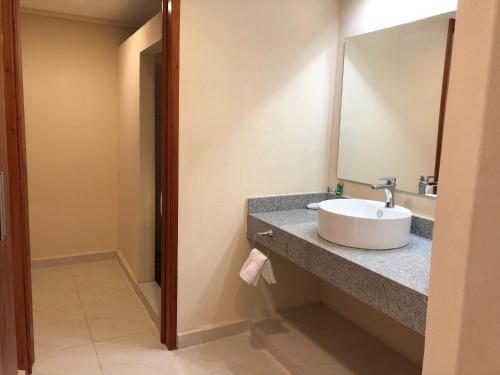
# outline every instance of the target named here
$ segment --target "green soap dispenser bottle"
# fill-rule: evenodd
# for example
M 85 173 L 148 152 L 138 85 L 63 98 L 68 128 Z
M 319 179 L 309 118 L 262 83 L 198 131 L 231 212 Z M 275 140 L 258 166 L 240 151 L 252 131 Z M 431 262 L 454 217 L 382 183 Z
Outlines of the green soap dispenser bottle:
M 339 183 L 338 183 L 335 191 L 335 195 L 339 197 L 342 197 L 344 192 L 344 184 L 345 183 L 341 182 Z

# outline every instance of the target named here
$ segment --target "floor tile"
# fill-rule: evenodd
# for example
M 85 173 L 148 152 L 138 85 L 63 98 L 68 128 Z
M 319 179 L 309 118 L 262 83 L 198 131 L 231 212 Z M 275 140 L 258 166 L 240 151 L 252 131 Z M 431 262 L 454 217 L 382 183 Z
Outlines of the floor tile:
M 35 310 L 64 307 L 75 305 L 79 305 L 80 303 L 76 288 L 71 277 L 56 277 L 52 278 L 38 278 L 33 280 L 32 286 L 33 308 Z
M 84 304 L 83 306 L 91 332 L 94 341 L 98 341 L 125 336 L 143 331 L 152 328 L 153 324 L 144 308 L 134 296 L 134 299 L 117 299 L 106 302 L 101 302 L 90 304 Z
M 69 271 L 69 266 L 49 266 L 51 267 L 46 267 L 32 268 L 31 273 L 32 280 L 35 284 L 38 280 L 42 279 L 65 278 L 69 278 L 71 275 Z
M 208 353 L 197 347 L 172 352 L 168 352 L 163 345 L 159 343 L 158 337 L 147 334 L 139 334 L 97 343 L 95 345 L 105 375 L 130 375 L 134 374 L 149 375 L 161 375 L 165 374 L 174 375 L 180 374 L 199 375 L 208 374 L 222 369 L 219 363 Z
M 420 375 L 422 370 L 400 355 L 396 353 L 389 348 L 382 345 L 364 344 L 351 349 L 349 353 L 349 364 L 356 364 L 351 367 L 358 369 L 356 374 L 371 375 Z
M 227 369 L 231 369 L 239 366 L 251 364 L 254 371 L 266 371 L 267 368 L 272 368 L 276 365 L 276 361 L 262 345 L 258 343 L 247 334 L 245 334 L 205 343 L 202 346 L 209 352 Z
M 196 346 L 169 352 L 168 354 L 172 361 L 175 372 L 181 374 L 191 374 L 195 375 L 200 374 L 210 374 L 214 372 L 220 371 L 225 367 L 207 350 L 202 346 Z
M 214 373 L 214 375 L 270 375 L 290 375 L 290 373 L 275 360 L 273 358 L 271 362 L 266 369 L 253 363 L 244 364 L 230 369 L 225 370 L 221 372 Z M 322 375 L 332 374 L 337 375 L 336 373 L 325 373 Z
M 97 288 L 79 288 L 78 291 L 79 297 L 83 305 L 84 304 L 98 304 L 100 303 L 109 305 L 113 304 L 118 307 L 123 306 L 123 304 L 130 305 L 137 305 L 138 301 L 137 297 L 132 291 L 123 289 L 115 288 L 106 288 L 104 287 L 99 289 Z
M 69 265 L 69 269 L 70 273 L 74 276 L 81 275 L 99 274 L 104 274 L 112 272 L 122 272 L 118 261 L 113 259 L 113 260 L 98 261 L 92 262 L 86 262 Z
M 92 340 L 82 307 L 80 305 L 53 309 L 47 309 L 34 312 L 34 337 L 36 353 L 51 351 L 84 345 L 92 342 Z
M 280 349 L 296 362 L 306 367 L 313 365 L 326 365 L 335 363 L 338 360 L 335 355 L 327 349 L 318 344 L 313 340 L 308 340 L 307 338 L 294 336 L 290 336 L 287 338 L 283 338 L 273 341 L 273 344 L 278 345 Z
M 108 261 L 104 262 L 94 262 L 81 265 L 74 265 L 77 273 L 73 278 L 79 294 L 80 298 L 84 304 L 89 303 L 105 302 L 107 303 L 124 299 L 137 300 L 135 293 L 121 270 L 115 268 L 116 261 Z
M 318 304 L 310 306 L 305 306 L 283 312 L 273 314 L 269 317 L 252 323 L 252 329 L 254 333 L 276 351 L 286 364 L 294 368 L 302 369 L 304 374 L 313 375 L 333 374 L 338 375 L 416 375 L 421 373 L 421 369 L 410 361 L 388 347 L 374 337 L 348 321 L 323 305 Z
M 123 273 L 115 271 L 113 271 L 106 273 L 102 273 L 100 272 L 92 274 L 87 274 L 73 275 L 73 279 L 78 289 L 88 289 L 92 288 L 96 289 L 105 288 L 114 288 L 121 289 L 132 290 L 132 289 Z
M 42 270 L 35 273 L 33 286 L 36 310 L 34 315 L 36 354 L 35 375 L 201 375 L 215 374 L 224 375 L 283 375 L 288 374 L 262 346 L 253 342 L 249 335 L 236 336 L 188 348 L 170 352 L 161 344 L 158 331 L 138 298 L 115 261 L 94 262 Z M 157 294 L 151 287 L 148 292 Z
M 83 304 L 103 302 L 104 303 L 124 301 L 123 299 L 137 301 L 137 297 L 135 293 L 123 276 L 119 274 L 103 275 L 94 274 L 91 278 L 87 275 L 82 275 L 74 276 L 74 280 L 78 291 L 79 296 Z
M 338 363 L 323 365 L 319 365 L 309 366 L 306 373 L 309 375 L 323 375 L 327 374 L 344 375 L 363 375 L 363 373 L 358 369 L 350 367 L 349 364 L 344 364 L 340 362 L 336 362 Z M 364 375 L 373 375 L 375 374 L 368 373 Z
M 93 345 L 91 344 L 69 349 L 60 350 L 48 353 L 36 353 L 36 361 L 33 370 L 33 375 L 102 375 L 101 369 L 95 349 Z

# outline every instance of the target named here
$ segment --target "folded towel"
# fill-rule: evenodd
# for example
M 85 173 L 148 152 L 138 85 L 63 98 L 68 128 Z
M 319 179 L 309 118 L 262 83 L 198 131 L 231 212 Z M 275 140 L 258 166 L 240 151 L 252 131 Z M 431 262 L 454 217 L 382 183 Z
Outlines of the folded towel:
M 258 250 L 253 248 L 248 258 L 244 264 L 240 272 L 240 277 L 246 282 L 251 285 L 256 286 L 260 278 L 260 274 L 262 269 L 267 261 L 267 257 Z
M 275 284 L 277 283 L 271 263 L 271 262 L 268 258 L 267 262 L 265 262 L 264 266 L 262 269 L 261 273 L 264 279 L 270 284 Z
M 240 277 L 247 283 L 251 285 L 256 286 L 260 278 L 261 273 L 265 280 L 270 284 L 275 284 L 276 280 L 274 274 L 271 264 L 267 257 L 257 249 L 253 249 L 250 254 L 248 258 L 244 264 L 240 272 Z

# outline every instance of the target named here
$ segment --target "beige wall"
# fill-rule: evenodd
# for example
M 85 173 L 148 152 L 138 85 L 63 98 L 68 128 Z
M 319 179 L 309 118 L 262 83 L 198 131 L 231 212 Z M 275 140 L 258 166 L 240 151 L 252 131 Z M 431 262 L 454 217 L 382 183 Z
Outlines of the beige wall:
M 339 32 L 341 40 L 337 68 L 334 123 L 332 140 L 329 185 L 334 187 L 337 182 L 337 165 L 340 113 L 343 49 L 343 42 L 346 37 L 366 33 L 436 15 L 456 10 L 456 0 L 423 0 L 419 1 L 405 0 L 400 1 L 388 0 L 342 0 L 341 13 L 341 20 Z M 425 198 L 410 194 L 398 192 L 396 198 L 398 204 L 408 207 L 417 215 L 434 218 L 435 203 L 433 199 Z M 346 195 L 359 198 L 383 200 L 384 196 L 383 191 L 375 192 L 370 190 L 367 185 L 355 183 L 346 182 L 345 189 Z
M 118 221 L 118 160 L 117 113 L 118 85 L 116 48 L 125 38 L 130 30 L 116 27 L 77 21 L 70 21 L 51 17 L 22 14 L 21 26 L 27 145 L 30 216 L 31 251 L 33 258 L 64 256 L 78 253 L 111 250 L 117 249 Z
M 156 87 L 155 80 L 155 66 L 156 54 L 146 52 L 152 49 L 160 48 L 160 42 L 159 42 L 140 54 L 140 128 L 140 202 L 140 234 L 139 267 L 138 279 L 142 282 L 151 281 L 155 280 L 155 189 L 156 185 L 155 166 L 155 92 Z M 119 232 L 121 233 L 128 228 L 124 228 Z
M 346 39 L 344 54 L 341 118 L 337 176 L 342 179 L 370 184 L 375 183 L 382 176 L 397 176 L 398 190 L 415 193 L 419 192 L 419 176 L 434 176 L 436 148 L 444 66 L 448 32 L 449 15 L 430 18 Z
M 221 0 L 215 3 L 204 0 L 183 0 L 181 12 L 180 95 L 180 191 L 179 244 L 179 329 L 181 333 L 207 325 L 248 318 L 255 310 L 270 309 L 319 300 L 320 285 L 317 279 L 276 256 L 272 257 L 279 282 L 278 286 L 255 288 L 243 284 L 238 275 L 239 270 L 250 250 L 246 237 L 246 198 L 254 196 L 325 190 L 327 185 L 334 78 L 338 47 L 337 41 L 338 15 L 337 1 L 328 0 L 279 0 L 267 1 Z
M 424 371 L 425 375 L 454 374 L 459 375 L 478 374 L 491 375 L 500 373 L 500 301 L 498 292 L 500 281 L 499 225 L 500 221 L 500 125 L 500 3 L 496 0 L 486 0 L 479 2 L 471 0 L 460 0 L 458 12 L 445 129 L 454 129 L 445 132 L 444 141 L 440 195 L 437 206 L 436 225 L 433 248 Z
M 162 36 L 162 16 L 158 14 L 122 44 L 118 50 L 119 98 L 119 108 L 118 112 L 119 124 L 119 251 L 136 282 L 151 281 L 154 277 L 154 111 L 154 68 L 156 47 Z

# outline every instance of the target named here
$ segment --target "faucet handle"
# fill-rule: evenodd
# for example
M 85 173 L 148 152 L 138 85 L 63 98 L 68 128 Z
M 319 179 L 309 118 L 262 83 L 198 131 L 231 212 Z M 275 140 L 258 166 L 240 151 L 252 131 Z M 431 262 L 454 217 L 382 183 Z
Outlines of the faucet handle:
M 378 180 L 383 181 L 384 181 L 389 185 L 395 185 L 396 183 L 396 177 L 383 177 Z
M 436 182 L 434 176 L 420 176 L 420 182 L 423 183 L 427 183 L 425 184 L 432 183 Z

